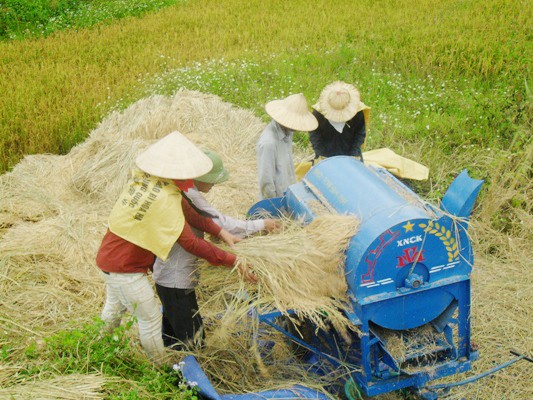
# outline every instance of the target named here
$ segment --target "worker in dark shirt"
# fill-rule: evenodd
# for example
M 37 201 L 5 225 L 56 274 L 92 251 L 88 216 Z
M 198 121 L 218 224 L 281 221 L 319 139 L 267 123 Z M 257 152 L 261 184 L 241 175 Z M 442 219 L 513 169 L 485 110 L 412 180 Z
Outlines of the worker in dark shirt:
M 365 141 L 370 109 L 360 101 L 360 93 L 353 85 L 338 81 L 326 86 L 323 90 L 317 103 L 313 107 L 313 114 L 318 121 L 319 125 L 317 129 L 310 132 L 310 141 L 315 152 L 315 158 L 343 155 L 359 157 L 362 161 L 362 147 Z
M 109 220 L 109 227 L 103 239 L 96 258 L 96 262 L 106 283 L 106 301 L 101 317 L 110 331 L 118 326 L 124 313 L 129 310 L 137 319 L 141 344 L 148 355 L 154 362 L 160 362 L 165 353 L 162 338 L 162 317 L 156 297 L 147 276 L 148 270 L 152 269 L 156 255 L 165 259 L 176 241 L 190 253 L 205 259 L 212 265 L 231 268 L 236 265 L 244 278 L 250 281 L 257 280 L 245 263 L 239 262 L 234 254 L 222 250 L 194 234 L 191 226 L 221 239 L 231 246 L 241 240 L 217 225 L 212 219 L 200 215 L 183 197 L 182 192 L 193 186 L 193 179 L 210 171 L 213 164 L 205 154 L 178 132 L 172 132 L 140 154 L 136 161 L 137 167 L 141 170 L 136 172 L 112 210 Z

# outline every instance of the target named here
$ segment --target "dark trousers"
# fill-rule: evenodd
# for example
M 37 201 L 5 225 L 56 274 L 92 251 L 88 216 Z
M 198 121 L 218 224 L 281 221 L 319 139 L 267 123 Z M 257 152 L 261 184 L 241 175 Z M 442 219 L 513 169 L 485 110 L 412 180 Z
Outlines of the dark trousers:
M 195 291 L 194 289 L 181 289 L 164 287 L 156 284 L 156 290 L 163 306 L 163 342 L 166 347 L 173 346 L 174 348 L 181 349 L 183 344 L 199 341 L 200 345 L 204 337 L 202 318 L 198 311 L 198 306 Z

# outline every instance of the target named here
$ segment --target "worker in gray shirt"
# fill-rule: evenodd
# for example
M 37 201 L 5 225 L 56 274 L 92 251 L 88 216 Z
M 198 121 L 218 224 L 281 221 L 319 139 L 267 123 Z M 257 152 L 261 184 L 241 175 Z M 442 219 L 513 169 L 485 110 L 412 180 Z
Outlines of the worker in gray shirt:
M 266 104 L 265 109 L 272 120 L 266 127 L 259 138 L 256 149 L 260 199 L 278 197 L 282 196 L 288 187 L 296 181 L 292 152 L 292 141 L 293 131 L 312 131 L 318 127 L 318 121 L 308 109 L 307 101 L 302 93 L 291 95 L 284 99 L 271 101 Z
M 187 251 L 176 242 L 172 248 L 166 262 L 157 257 L 153 267 L 153 277 L 158 295 L 163 307 L 163 344 L 180 350 L 185 343 L 197 342 L 201 343 L 203 336 L 203 325 L 196 297 L 195 288 L 198 282 L 198 272 L 196 267 L 197 257 Z M 194 179 L 194 187 L 188 190 L 185 194 L 193 207 L 199 212 L 209 216 L 218 225 L 240 238 L 262 231 L 271 231 L 279 226 L 279 222 L 273 219 L 241 220 L 224 215 L 217 210 L 201 195 L 210 191 L 214 184 L 221 183 L 228 179 L 229 173 L 224 167 L 219 155 L 212 151 L 204 150 L 213 163 L 213 168 L 209 173 Z M 198 236 L 204 235 L 201 231 L 192 228 L 194 233 Z

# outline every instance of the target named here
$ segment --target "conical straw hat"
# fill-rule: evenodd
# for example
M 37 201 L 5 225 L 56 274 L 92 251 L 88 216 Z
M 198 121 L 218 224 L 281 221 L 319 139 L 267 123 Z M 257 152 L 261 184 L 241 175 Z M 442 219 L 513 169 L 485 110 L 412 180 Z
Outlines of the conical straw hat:
M 337 81 L 328 85 L 323 89 L 317 104 L 314 108 L 321 112 L 327 119 L 336 122 L 344 122 L 348 121 L 355 116 L 360 109 L 360 92 L 352 85 L 341 81 Z
M 215 152 L 210 150 L 204 149 L 204 153 L 210 158 L 213 164 L 213 168 L 208 173 L 198 177 L 194 179 L 201 182 L 213 184 L 217 184 L 222 183 L 228 180 L 229 176 L 228 170 L 224 167 L 223 162 L 219 155 Z
M 200 149 L 179 132 L 174 131 L 151 145 L 136 158 L 136 165 L 143 171 L 151 175 L 163 178 L 174 179 L 192 179 L 203 175 L 210 171 L 213 165 L 211 159 Z
M 311 112 L 309 112 L 307 102 L 303 94 L 300 93 L 291 95 L 284 99 L 271 101 L 266 104 L 265 109 L 268 115 L 281 125 L 293 130 L 300 131 L 312 131 L 318 127 L 318 122 Z

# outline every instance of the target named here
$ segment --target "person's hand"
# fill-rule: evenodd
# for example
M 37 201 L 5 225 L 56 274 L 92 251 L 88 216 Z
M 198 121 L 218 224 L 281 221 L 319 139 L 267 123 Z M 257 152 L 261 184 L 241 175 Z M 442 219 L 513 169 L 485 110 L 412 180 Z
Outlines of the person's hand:
M 243 278 L 244 279 L 252 283 L 256 283 L 258 280 L 257 276 L 254 273 L 251 268 L 251 267 L 248 262 L 247 262 L 241 258 L 237 258 L 235 264 L 240 274 Z
M 232 234 L 223 228 L 218 235 L 218 237 L 228 244 L 230 247 L 234 247 L 234 244 L 240 242 L 242 239 Z
M 279 220 L 275 219 L 264 219 L 265 229 L 268 232 L 272 232 L 277 230 L 281 228 L 281 223 Z

